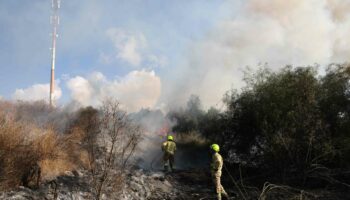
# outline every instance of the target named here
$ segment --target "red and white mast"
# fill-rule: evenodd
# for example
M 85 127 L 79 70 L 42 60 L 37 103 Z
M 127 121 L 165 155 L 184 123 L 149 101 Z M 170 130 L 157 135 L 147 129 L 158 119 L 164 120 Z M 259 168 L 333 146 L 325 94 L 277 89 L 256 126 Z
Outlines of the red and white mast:
M 60 0 L 52 0 L 52 9 L 53 13 L 51 17 L 52 31 L 52 39 L 51 58 L 51 70 L 50 89 L 50 97 L 49 102 L 50 100 L 50 106 L 53 107 L 55 106 L 55 98 L 54 93 L 55 87 L 54 89 L 55 83 L 54 74 L 56 58 L 56 41 L 58 36 L 57 31 L 57 30 L 59 23 L 59 18 L 58 11 L 60 7 Z

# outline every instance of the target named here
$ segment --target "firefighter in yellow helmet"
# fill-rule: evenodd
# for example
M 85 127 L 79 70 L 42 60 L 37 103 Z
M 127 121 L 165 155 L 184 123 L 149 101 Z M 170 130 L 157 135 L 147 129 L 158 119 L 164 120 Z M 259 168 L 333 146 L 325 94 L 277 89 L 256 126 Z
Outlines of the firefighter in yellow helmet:
M 167 137 L 167 141 L 165 141 L 162 145 L 162 150 L 164 153 L 163 157 L 164 163 L 164 170 L 167 171 L 168 171 L 168 163 L 169 161 L 170 170 L 173 171 L 174 163 L 174 156 L 176 149 L 176 144 L 172 135 L 168 135 Z
M 220 148 L 218 144 L 212 144 L 210 147 L 212 154 L 212 159 L 210 167 L 211 169 L 211 174 L 213 182 L 214 183 L 217 195 L 217 199 L 220 200 L 221 200 L 222 195 L 228 199 L 229 199 L 228 195 L 221 184 L 221 179 L 223 163 L 223 159 L 221 155 L 219 154 Z

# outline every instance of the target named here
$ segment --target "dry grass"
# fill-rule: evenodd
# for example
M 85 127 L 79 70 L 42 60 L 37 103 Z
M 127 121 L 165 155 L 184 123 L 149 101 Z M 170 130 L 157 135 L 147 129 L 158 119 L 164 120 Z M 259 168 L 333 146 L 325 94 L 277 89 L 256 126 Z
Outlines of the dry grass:
M 4 117 L 0 117 L 0 167 L 0 189 L 7 188 L 13 186 L 18 185 L 23 175 L 23 173 L 29 170 L 25 167 L 35 165 L 36 161 L 39 160 L 40 155 L 32 148 L 31 141 L 25 137 L 25 127 L 22 125 L 6 119 Z
M 53 129 L 39 128 L 35 125 L 16 121 L 10 114 L 1 112 L 0 115 L 0 190 L 12 188 L 22 184 L 23 180 L 21 179 L 27 174 L 28 174 L 32 167 L 39 165 L 41 169 L 41 175 L 42 181 L 49 180 L 63 174 L 67 171 L 71 171 L 81 167 L 88 167 L 88 157 L 86 152 L 81 147 L 82 131 L 73 129 L 70 134 L 65 135 L 56 133 Z
M 277 185 L 266 182 L 263 187 L 262 191 L 258 199 L 259 200 L 279 199 L 292 200 L 306 200 L 317 199 L 317 195 L 314 194 L 309 192 L 288 186 L 284 185 Z
M 140 132 L 139 128 L 127 120 L 126 113 L 120 110 L 117 104 L 106 104 L 105 109 L 101 111 L 103 115 L 100 120 L 99 111 L 92 108 L 86 108 L 74 113 L 70 113 L 57 109 L 49 109 L 42 103 L 33 104 L 27 103 L 18 103 L 4 102 L 0 101 L 0 191 L 13 188 L 22 184 L 30 187 L 38 185 L 38 180 L 45 181 L 50 181 L 54 179 L 58 176 L 67 174 L 67 171 L 72 171 L 82 168 L 89 169 L 92 183 L 91 186 L 96 195 L 97 199 L 111 187 L 117 192 L 123 187 L 123 174 L 128 165 L 128 161 L 135 151 L 139 138 Z
M 44 180 L 49 180 L 61 175 L 65 174 L 65 172 L 70 171 L 76 170 L 81 167 L 88 168 L 88 156 L 86 151 L 80 147 L 80 142 L 82 138 L 81 133 L 77 130 L 72 131 L 72 133 L 68 135 L 59 136 L 58 134 L 51 130 L 40 137 L 35 141 L 34 145 L 41 154 L 41 159 L 39 163 L 42 171 L 42 176 Z
M 179 143 L 186 145 L 203 146 L 208 146 L 209 142 L 208 140 L 199 133 L 194 131 L 187 133 L 177 134 L 176 138 L 176 142 Z

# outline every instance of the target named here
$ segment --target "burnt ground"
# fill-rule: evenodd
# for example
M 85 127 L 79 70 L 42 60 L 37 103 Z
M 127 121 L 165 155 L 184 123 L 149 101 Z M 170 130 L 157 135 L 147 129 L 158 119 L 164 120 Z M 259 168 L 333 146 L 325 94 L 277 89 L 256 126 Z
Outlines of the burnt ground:
M 131 176 L 134 181 L 139 177 L 144 177 L 144 182 L 143 187 L 149 187 L 149 193 L 142 197 L 145 198 L 134 198 L 130 197 L 125 199 L 142 199 L 155 200 L 159 199 L 168 200 L 203 200 L 216 199 L 210 175 L 206 170 L 194 169 L 189 170 L 181 170 L 171 173 L 167 173 L 151 171 L 146 172 L 141 170 L 140 172 L 132 175 Z M 237 195 L 239 193 L 228 175 L 224 173 L 223 177 L 223 184 L 226 190 L 230 195 L 232 199 L 238 199 L 255 200 L 261 198 L 261 200 L 290 200 L 294 199 L 303 200 L 350 200 L 350 192 L 349 188 L 335 185 L 326 187 L 325 189 L 310 189 L 294 188 L 287 186 L 270 184 L 270 187 L 266 188 L 265 193 L 262 195 L 263 188 L 259 188 L 248 186 L 249 183 L 245 184 L 239 182 L 240 187 L 243 197 Z M 137 192 L 142 191 L 136 187 L 131 185 L 131 190 L 137 193 Z M 128 182 L 132 183 L 133 181 Z
M 145 195 L 145 199 L 150 200 L 157 200 L 161 199 L 168 200 L 199 200 L 216 199 L 213 186 L 211 182 L 211 178 L 209 173 L 204 170 L 196 169 L 190 170 L 176 170 L 175 172 L 167 173 L 160 171 L 157 172 L 153 171 L 144 172 L 142 170 L 134 174 L 130 175 L 130 190 L 137 194 L 140 190 L 137 185 L 137 182 L 142 183 L 143 181 L 142 187 L 149 189 L 149 193 Z M 228 189 L 231 194 L 234 195 L 234 193 L 232 190 Z M 134 197 L 129 196 L 130 199 L 138 199 Z
M 205 169 L 196 169 L 180 170 L 170 173 L 166 173 L 154 170 L 133 169 L 126 174 L 124 179 L 126 184 L 122 191 L 114 192 L 106 192 L 101 198 L 105 200 L 211 200 L 216 199 L 209 172 Z M 262 196 L 262 188 L 250 187 L 253 182 L 244 184 L 245 188 L 241 188 L 244 198 L 234 195 L 239 193 L 227 174 L 223 174 L 223 184 L 226 190 L 231 195 L 231 199 L 257 200 L 261 194 L 261 199 L 262 200 L 350 200 L 350 189 L 346 187 L 338 185 L 331 185 L 323 189 L 316 189 L 304 190 L 300 188 L 291 188 L 286 186 L 276 185 L 270 185 L 269 190 Z M 40 200 L 45 199 L 50 200 L 54 199 L 65 200 L 77 200 L 92 199 L 87 173 L 82 170 L 77 173 L 67 173 L 66 175 L 58 177 L 55 181 L 57 185 L 53 185 L 51 181 L 41 185 L 39 189 L 32 189 L 21 187 L 11 191 L 4 192 L 0 192 L 0 199 L 19 200 Z M 107 191 L 113 191 L 113 188 L 107 188 Z

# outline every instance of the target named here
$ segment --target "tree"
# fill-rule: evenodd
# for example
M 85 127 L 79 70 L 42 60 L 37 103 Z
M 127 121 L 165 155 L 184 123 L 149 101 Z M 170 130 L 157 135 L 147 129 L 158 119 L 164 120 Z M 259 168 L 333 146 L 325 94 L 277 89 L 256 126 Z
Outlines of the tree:
M 326 75 L 321 79 L 321 90 L 319 100 L 321 109 L 326 123 L 329 128 L 332 135 L 331 135 L 334 141 L 335 149 L 337 150 L 338 160 L 336 165 L 340 164 L 338 165 L 345 167 L 350 165 L 350 135 L 349 137 L 350 129 L 350 65 L 345 65 L 333 64 L 328 67 Z
M 173 111 L 169 112 L 168 117 L 170 120 L 175 121 L 176 125 L 173 127 L 173 131 L 181 133 L 188 133 L 192 131 L 196 131 L 199 130 L 199 124 L 203 117 L 204 113 L 204 112 L 201 107 L 201 102 L 198 96 L 194 95 L 191 95 L 187 103 L 187 105 L 186 109 L 180 109 L 176 111 Z
M 271 168 L 280 173 L 280 177 L 284 180 L 292 173 L 297 172 L 297 175 L 303 176 L 315 164 L 324 163 L 325 158 L 319 155 L 327 154 L 327 158 L 331 157 L 332 147 L 330 139 L 330 132 L 322 116 L 322 112 L 319 108 L 319 98 L 321 86 L 317 77 L 317 71 L 314 67 L 296 68 L 287 67 L 279 72 L 274 73 L 266 71 L 261 71 L 256 77 L 241 94 L 232 93 L 226 100 L 228 109 L 226 113 L 226 121 L 229 122 L 224 135 L 226 140 L 225 147 L 230 154 L 235 154 L 240 160 L 263 167 Z
M 90 145 L 94 145 L 93 149 L 101 148 L 102 154 L 95 154 L 91 156 L 93 164 L 91 170 L 92 178 L 92 184 L 94 193 L 96 199 L 100 199 L 102 194 L 107 191 L 107 187 L 112 187 L 116 192 L 122 185 L 124 171 L 131 157 L 135 150 L 140 138 L 140 129 L 129 120 L 126 112 L 120 109 L 118 101 L 111 99 L 104 101 L 100 111 L 98 124 L 99 124 L 98 138 L 96 142 L 90 143 Z
M 72 131 L 77 128 L 83 131 L 84 135 L 82 141 L 82 143 L 83 147 L 88 151 L 90 169 L 94 169 L 95 161 L 98 156 L 100 153 L 98 147 L 97 141 L 97 137 L 100 131 L 99 118 L 99 111 L 92 107 L 90 106 L 85 108 L 81 108 L 77 113 L 77 115 L 76 120 L 72 123 L 71 128 Z

